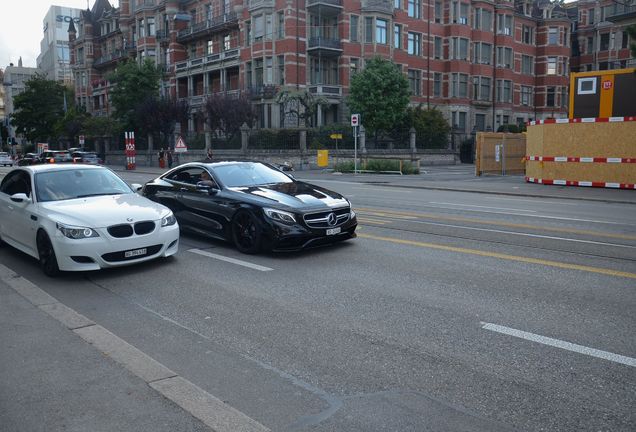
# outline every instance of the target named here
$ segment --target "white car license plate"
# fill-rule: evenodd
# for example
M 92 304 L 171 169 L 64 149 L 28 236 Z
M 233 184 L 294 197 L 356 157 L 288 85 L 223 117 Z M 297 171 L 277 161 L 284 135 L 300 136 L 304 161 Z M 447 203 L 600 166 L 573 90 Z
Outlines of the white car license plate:
M 147 249 L 146 248 L 143 248 L 134 250 L 126 251 L 125 254 L 125 258 L 126 258 L 145 255 L 147 253 Z
M 337 234 L 341 232 L 341 228 L 339 226 L 338 228 L 328 229 L 326 231 L 326 235 L 333 235 Z

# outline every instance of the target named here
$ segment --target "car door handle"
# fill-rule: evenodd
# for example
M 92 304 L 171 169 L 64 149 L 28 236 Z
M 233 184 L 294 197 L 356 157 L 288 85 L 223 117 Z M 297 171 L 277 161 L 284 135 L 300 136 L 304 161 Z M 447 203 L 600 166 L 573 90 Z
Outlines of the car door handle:
M 188 189 L 184 187 L 183 187 L 179 189 L 181 193 L 182 192 L 188 192 Z
M 31 220 L 36 221 L 38 220 L 37 216 L 33 215 L 30 216 Z

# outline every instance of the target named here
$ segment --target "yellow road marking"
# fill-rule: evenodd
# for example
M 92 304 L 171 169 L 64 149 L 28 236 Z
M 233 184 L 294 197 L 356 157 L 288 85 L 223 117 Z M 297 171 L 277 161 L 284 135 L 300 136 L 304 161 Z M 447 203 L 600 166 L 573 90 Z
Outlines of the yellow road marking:
M 501 226 L 513 228 L 522 228 L 542 231 L 559 232 L 604 237 L 631 240 L 636 240 L 636 236 L 623 234 L 606 233 L 595 231 L 572 229 L 566 229 L 547 227 L 541 227 L 533 225 L 502 222 L 451 216 L 441 216 L 428 213 L 398 212 L 387 210 L 377 210 L 366 208 L 356 208 L 356 211 L 370 215 L 374 215 L 386 217 L 398 217 L 411 216 L 439 220 L 447 220 L 452 221 Z
M 526 257 L 511 255 L 466 248 L 423 242 L 371 235 L 362 233 L 358 237 L 394 243 L 435 249 L 453 252 L 468 254 L 501 259 L 548 266 L 571 270 L 577 270 L 601 274 L 618 277 L 622 277 L 636 279 L 636 273 L 625 272 L 601 268 L 567 263 Z

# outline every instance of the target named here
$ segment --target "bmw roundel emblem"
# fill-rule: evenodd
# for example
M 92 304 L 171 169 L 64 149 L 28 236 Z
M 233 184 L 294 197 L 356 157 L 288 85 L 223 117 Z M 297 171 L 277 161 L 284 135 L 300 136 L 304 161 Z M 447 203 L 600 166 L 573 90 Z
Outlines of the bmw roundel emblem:
M 329 226 L 333 226 L 336 225 L 337 221 L 336 215 L 334 213 L 330 213 L 327 218 L 327 222 Z

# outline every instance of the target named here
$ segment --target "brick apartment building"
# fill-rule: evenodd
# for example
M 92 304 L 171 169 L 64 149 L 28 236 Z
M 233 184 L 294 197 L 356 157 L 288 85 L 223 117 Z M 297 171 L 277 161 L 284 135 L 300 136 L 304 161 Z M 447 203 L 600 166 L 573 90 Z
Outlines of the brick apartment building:
M 82 12 L 79 28 L 69 27 L 77 103 L 96 115 L 110 115 L 107 74 L 126 58 L 151 59 L 165 72 L 162 88 L 163 93 L 188 100 L 194 112 L 201 109 L 207 95 L 222 92 L 248 95 L 258 109 L 258 126 L 277 128 L 298 123 L 285 115 L 275 101 L 276 92 L 284 88 L 306 90 L 329 101 L 317 112 L 316 125 L 347 122 L 349 113 L 345 103 L 351 76 L 364 68 L 365 59 L 381 56 L 397 64 L 408 79 L 412 94 L 411 103 L 440 108 L 459 131 L 496 129 L 499 125 L 567 115 L 572 23 L 567 10 L 546 0 L 471 0 L 121 0 L 118 8 L 112 7 L 107 0 L 96 0 L 93 8 Z M 190 132 L 203 132 L 203 121 L 195 114 L 187 125 Z
M 566 5 L 569 15 L 575 22 L 573 33 L 571 71 L 577 72 L 616 69 L 630 67 L 636 67 L 636 61 L 631 55 L 629 47 L 630 43 L 630 38 L 625 30 L 628 26 L 636 24 L 636 1 L 630 0 L 621 1 L 611 0 L 580 0 Z

